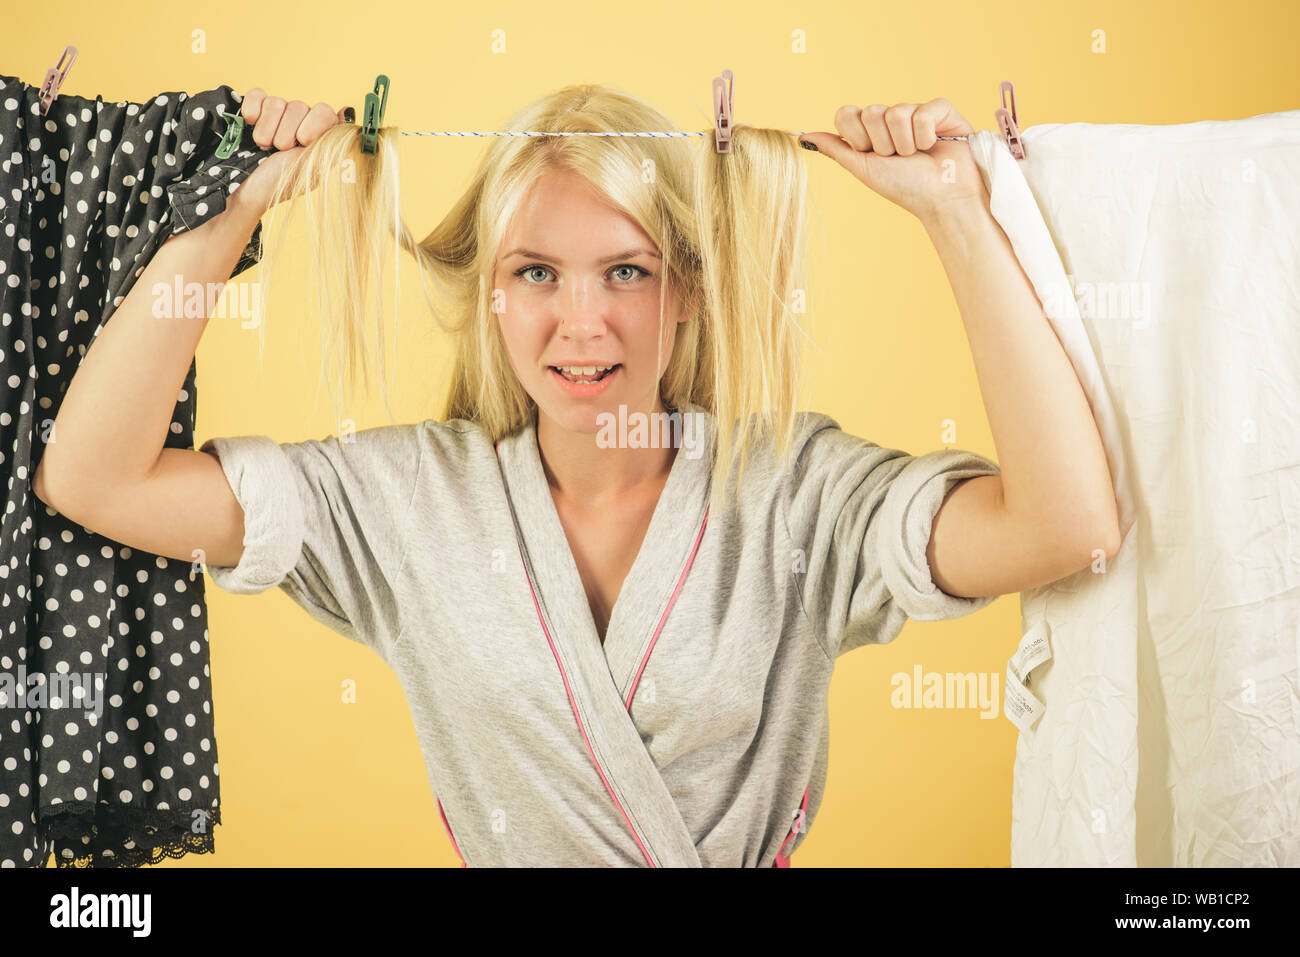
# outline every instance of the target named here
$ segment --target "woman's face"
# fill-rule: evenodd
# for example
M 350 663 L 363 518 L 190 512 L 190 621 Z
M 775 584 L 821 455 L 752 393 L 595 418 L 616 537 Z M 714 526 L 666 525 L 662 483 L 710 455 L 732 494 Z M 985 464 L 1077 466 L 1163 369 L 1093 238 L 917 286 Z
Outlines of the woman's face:
M 550 171 L 536 181 L 503 241 L 494 273 L 494 298 L 506 351 L 520 382 L 544 415 L 566 430 L 592 434 L 600 428 L 599 413 L 618 415 L 620 404 L 629 412 L 662 411 L 658 385 L 671 356 L 678 323 L 689 317 L 670 291 L 665 301 L 663 329 L 660 335 L 660 291 L 664 276 L 658 249 L 635 222 L 610 204 L 583 178 L 568 171 Z

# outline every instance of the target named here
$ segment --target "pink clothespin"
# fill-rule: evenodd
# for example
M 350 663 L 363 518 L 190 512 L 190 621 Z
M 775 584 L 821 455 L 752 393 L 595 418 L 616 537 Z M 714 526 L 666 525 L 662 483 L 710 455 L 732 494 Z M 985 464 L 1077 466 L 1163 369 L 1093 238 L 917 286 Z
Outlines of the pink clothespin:
M 77 47 L 69 45 L 65 49 L 55 66 L 47 71 L 46 76 L 39 93 L 41 104 L 41 116 L 46 115 L 54 99 L 62 85 L 77 55 Z M 64 59 L 69 59 L 65 67 Z
M 721 75 L 713 80 L 712 93 L 715 117 L 715 145 L 717 153 L 730 153 L 733 117 L 734 75 L 730 69 L 724 69 Z
M 1018 127 L 1017 107 L 1015 99 L 1014 84 L 1010 81 L 1003 81 L 1000 86 L 1000 92 L 1002 103 L 1002 107 L 995 111 L 995 117 L 998 121 L 999 127 L 1013 156 L 1018 160 L 1023 160 L 1025 156 L 1025 151 Z M 1008 94 L 1010 101 L 1010 109 L 1008 113 Z

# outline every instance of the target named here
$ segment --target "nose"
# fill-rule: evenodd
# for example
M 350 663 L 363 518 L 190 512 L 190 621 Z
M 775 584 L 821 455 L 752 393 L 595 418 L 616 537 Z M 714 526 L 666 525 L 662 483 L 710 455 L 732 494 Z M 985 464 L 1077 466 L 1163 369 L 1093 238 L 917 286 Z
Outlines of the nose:
M 606 329 L 605 314 L 606 304 L 605 299 L 597 284 L 594 289 L 592 281 L 586 277 L 572 281 L 567 304 L 562 305 L 558 323 L 558 332 L 562 339 L 578 342 L 583 342 L 603 335 Z

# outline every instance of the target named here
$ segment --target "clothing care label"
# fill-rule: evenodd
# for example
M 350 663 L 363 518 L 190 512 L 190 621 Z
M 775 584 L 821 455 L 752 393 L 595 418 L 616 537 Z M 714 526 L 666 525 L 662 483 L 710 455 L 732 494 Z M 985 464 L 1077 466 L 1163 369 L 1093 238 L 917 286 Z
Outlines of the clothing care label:
M 1029 730 L 1043 713 L 1045 706 L 1028 688 L 1028 676 L 1033 669 L 1052 657 L 1048 636 L 1047 622 L 1041 622 L 1025 633 L 1016 651 L 1007 663 L 1007 676 L 1004 695 L 1004 714 L 1023 732 Z

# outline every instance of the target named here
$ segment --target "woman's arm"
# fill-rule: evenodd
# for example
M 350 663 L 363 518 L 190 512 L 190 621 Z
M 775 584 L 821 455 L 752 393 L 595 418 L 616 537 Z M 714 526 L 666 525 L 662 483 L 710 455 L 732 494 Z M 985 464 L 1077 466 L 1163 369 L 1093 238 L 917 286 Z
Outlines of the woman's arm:
M 928 554 L 935 583 L 952 595 L 967 596 L 1003 594 L 1051 582 L 1088 566 L 1098 548 L 1111 558 L 1120 546 L 1116 499 L 1101 438 L 1082 386 L 1005 234 L 990 212 L 986 189 L 977 197 L 940 205 L 922 219 L 947 273 L 963 319 L 996 449 L 1001 475 L 974 478 L 957 486 L 936 516 Z
M 1003 231 L 990 212 L 988 192 L 967 142 L 950 142 L 974 131 L 948 100 L 940 98 L 926 103 L 840 107 L 834 119 L 839 135 L 818 132 L 802 136 L 882 196 L 917 215 L 931 236 L 951 283 L 965 326 L 997 452 L 1001 475 L 972 478 L 955 486 L 935 517 L 927 553 L 933 581 L 947 593 L 961 597 L 1000 595 L 1049 583 L 1087 567 L 1098 548 L 1111 558 L 1120 546 L 1117 507 L 1103 445 L 1083 389 Z
M 260 217 L 238 200 L 238 191 L 230 197 L 225 211 L 195 230 L 177 234 L 162 244 L 82 359 L 59 408 L 50 439 L 32 482 L 36 497 L 73 520 L 110 539 L 164 556 L 192 560 L 195 549 L 202 549 L 209 564 L 236 564 L 242 551 L 243 515 L 217 459 L 207 453 L 163 447 L 177 400 L 208 318 L 155 315 L 154 284 L 200 283 L 204 289 L 221 287 L 228 280 Z
M 33 479 L 33 492 L 46 504 L 105 537 L 159 555 L 192 561 L 198 552 L 207 565 L 236 566 L 243 552 L 244 515 L 217 457 L 206 452 L 164 447 L 174 408 L 208 318 L 184 317 L 183 301 L 174 303 L 183 315 L 160 315 L 155 309 L 154 286 L 198 283 L 203 290 L 224 287 L 268 204 L 281 172 L 326 130 L 345 118 L 324 103 L 287 102 L 255 87 L 243 99 L 241 113 L 258 145 L 278 152 L 260 163 L 238 190 L 227 198 L 225 210 L 199 228 L 175 235 L 162 244 L 81 361 L 57 413 L 50 440 Z

